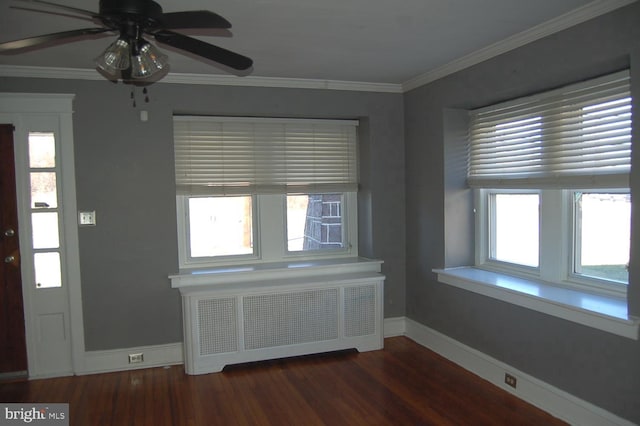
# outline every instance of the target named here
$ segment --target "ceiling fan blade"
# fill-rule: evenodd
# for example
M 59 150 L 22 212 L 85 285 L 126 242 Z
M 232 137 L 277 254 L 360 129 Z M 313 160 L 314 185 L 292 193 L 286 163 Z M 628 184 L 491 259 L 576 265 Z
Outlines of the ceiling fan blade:
M 216 29 L 226 29 L 231 28 L 231 23 L 221 16 L 213 12 L 203 10 L 198 11 L 188 11 L 168 13 L 164 13 L 162 17 L 160 26 L 164 29 L 192 29 L 190 28 L 205 29 L 209 28 Z
M 245 70 L 252 67 L 253 61 L 249 58 L 230 51 L 187 36 L 169 31 L 160 31 L 153 34 L 157 41 L 211 60 L 225 65 L 237 70 Z
M 0 54 L 5 53 L 10 53 L 17 50 L 34 47 L 52 42 L 85 35 L 97 34 L 113 30 L 106 28 L 88 28 L 86 29 L 81 29 L 61 32 L 42 35 L 8 42 L 0 43 Z
M 26 11 L 46 14 L 67 17 L 71 18 L 84 20 L 90 22 L 95 21 L 89 17 L 76 15 L 65 13 L 54 11 L 39 9 L 26 7 L 14 6 L 10 6 L 11 9 L 21 10 Z
M 59 4 L 43 0 L 13 0 L 18 1 L 25 3 L 33 3 L 40 4 L 61 9 L 79 14 L 88 16 L 92 18 L 95 18 L 99 15 L 95 12 L 90 11 L 69 6 Z

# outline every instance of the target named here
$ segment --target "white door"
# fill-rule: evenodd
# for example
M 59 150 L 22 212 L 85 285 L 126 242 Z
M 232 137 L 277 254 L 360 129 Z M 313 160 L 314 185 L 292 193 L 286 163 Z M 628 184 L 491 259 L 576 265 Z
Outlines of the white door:
M 74 354 L 83 353 L 82 319 L 79 290 L 79 277 L 76 222 L 75 183 L 73 175 L 73 162 L 71 116 L 71 95 L 0 94 L 0 122 L 9 122 L 15 126 L 14 138 L 20 246 L 29 377 L 47 377 L 73 374 L 76 369 Z

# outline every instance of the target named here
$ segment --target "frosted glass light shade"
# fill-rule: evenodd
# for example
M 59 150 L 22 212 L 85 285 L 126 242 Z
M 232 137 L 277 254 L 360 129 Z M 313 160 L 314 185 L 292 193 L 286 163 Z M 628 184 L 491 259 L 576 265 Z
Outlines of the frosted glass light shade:
M 164 68 L 168 65 L 168 57 L 160 52 L 151 44 L 143 40 L 139 48 L 139 52 L 131 57 L 131 77 L 135 79 L 143 79 L 153 75 Z
M 107 73 L 117 77 L 120 71 L 128 69 L 131 65 L 130 56 L 130 45 L 128 41 L 122 38 L 118 38 L 115 42 L 108 46 L 102 54 L 95 59 L 96 66 Z

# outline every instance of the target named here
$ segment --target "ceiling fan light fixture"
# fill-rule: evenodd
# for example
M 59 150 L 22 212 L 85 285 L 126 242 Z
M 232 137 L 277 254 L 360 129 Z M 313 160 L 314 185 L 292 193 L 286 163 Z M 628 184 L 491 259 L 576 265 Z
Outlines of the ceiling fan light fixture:
M 120 71 L 128 69 L 131 65 L 131 59 L 130 61 L 131 53 L 130 44 L 125 38 L 119 38 L 106 48 L 104 52 L 95 59 L 96 66 L 105 72 L 111 75 L 117 76 Z
M 143 39 L 142 39 L 136 50 L 137 50 L 131 57 L 131 77 L 135 79 L 144 79 L 152 76 L 168 66 L 168 57 L 160 52 L 157 48 Z
M 158 70 L 164 69 L 168 64 L 168 56 L 159 51 L 156 47 L 149 43 L 147 43 L 142 46 L 140 50 L 141 54 L 145 55 L 148 59 L 154 66 Z
M 64 31 L 0 43 L 0 53 L 20 53 L 24 50 L 43 48 L 48 44 L 67 43 L 83 37 L 105 33 L 119 32 L 119 38 L 112 43 L 94 60 L 98 73 L 114 83 L 121 81 L 126 84 L 141 85 L 148 85 L 158 81 L 168 74 L 170 66 L 167 56 L 159 51 L 142 37 L 146 35 L 153 38 L 158 42 L 207 61 L 212 61 L 235 70 L 242 71 L 250 70 L 254 62 L 250 58 L 173 30 L 198 29 L 213 29 L 228 30 L 231 26 L 230 22 L 216 13 L 206 10 L 198 10 L 164 13 L 161 6 L 155 0 L 99 0 L 99 12 L 91 11 L 56 3 L 52 0 L 27 0 L 41 6 L 57 8 L 60 12 L 26 8 L 19 9 L 55 14 L 93 21 L 97 27 Z M 73 12 L 73 15 L 61 12 Z

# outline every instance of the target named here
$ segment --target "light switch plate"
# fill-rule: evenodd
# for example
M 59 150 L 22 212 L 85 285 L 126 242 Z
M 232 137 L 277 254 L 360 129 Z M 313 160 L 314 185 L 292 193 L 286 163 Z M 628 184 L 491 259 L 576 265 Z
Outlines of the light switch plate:
M 78 213 L 79 221 L 79 225 L 84 226 L 95 226 L 96 224 L 96 215 L 95 211 L 81 211 L 79 212 Z

